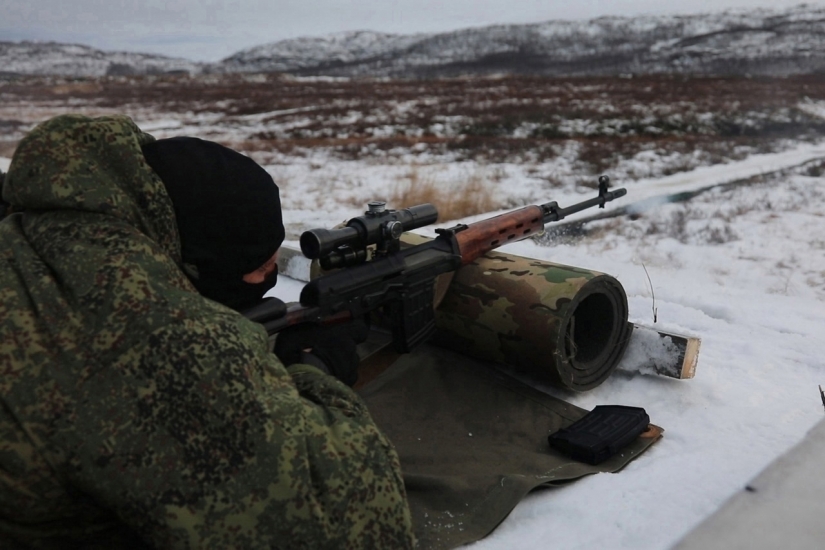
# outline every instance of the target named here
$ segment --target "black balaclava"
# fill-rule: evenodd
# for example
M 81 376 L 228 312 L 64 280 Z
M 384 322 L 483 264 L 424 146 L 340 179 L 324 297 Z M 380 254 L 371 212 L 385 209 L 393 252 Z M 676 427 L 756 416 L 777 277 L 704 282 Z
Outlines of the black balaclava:
M 270 259 L 280 246 L 285 235 L 282 219 L 278 188 L 265 170 L 251 159 L 217 143 L 189 137 L 177 137 L 154 141 L 142 147 L 147 162 L 164 183 L 173 205 L 181 241 L 183 262 L 196 267 L 196 274 L 189 269 L 187 275 L 202 295 L 237 310 L 242 310 L 255 305 L 276 282 L 277 269 L 262 284 L 243 283 L 242 276 L 260 267 Z

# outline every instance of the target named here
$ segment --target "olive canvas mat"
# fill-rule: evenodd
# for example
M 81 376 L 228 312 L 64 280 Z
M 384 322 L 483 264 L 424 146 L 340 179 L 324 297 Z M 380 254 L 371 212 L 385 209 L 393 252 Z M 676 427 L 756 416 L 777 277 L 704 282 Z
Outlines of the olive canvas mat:
M 580 419 L 587 411 L 539 391 L 479 361 L 437 347 L 425 345 L 414 352 L 403 356 L 374 381 L 360 391 L 378 425 L 389 437 L 399 453 L 416 533 L 421 549 L 452 548 L 478 540 L 489 534 L 530 490 L 561 484 L 593 473 L 618 471 L 657 440 L 662 430 L 655 428 L 646 432 L 617 455 L 596 466 L 574 461 L 551 449 L 546 436 Z

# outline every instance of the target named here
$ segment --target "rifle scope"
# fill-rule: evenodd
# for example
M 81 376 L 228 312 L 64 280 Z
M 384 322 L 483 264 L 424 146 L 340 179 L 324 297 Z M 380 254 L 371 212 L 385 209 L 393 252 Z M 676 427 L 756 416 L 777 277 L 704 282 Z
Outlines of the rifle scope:
M 396 242 L 403 232 L 422 227 L 436 222 L 438 215 L 436 208 L 428 203 L 411 207 L 401 210 L 386 210 L 383 202 L 375 201 L 368 204 L 369 209 L 364 215 L 349 220 L 344 228 L 336 229 L 315 229 L 304 232 L 300 238 L 301 250 L 306 257 L 312 259 L 323 258 L 342 248 L 349 248 L 355 250 L 364 250 L 367 246 L 376 245 L 380 248 L 385 248 L 388 243 Z

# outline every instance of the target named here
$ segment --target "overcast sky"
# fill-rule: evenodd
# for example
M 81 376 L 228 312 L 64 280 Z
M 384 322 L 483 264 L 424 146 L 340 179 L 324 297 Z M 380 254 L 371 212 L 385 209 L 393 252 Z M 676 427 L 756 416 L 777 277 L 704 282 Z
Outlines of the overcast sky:
M 370 30 L 395 33 L 438 32 L 468 27 L 504 23 L 529 23 L 557 19 L 583 20 L 606 15 L 624 15 L 690 13 L 708 12 L 731 8 L 764 7 L 783 8 L 799 4 L 801 0 L 681 0 L 677 2 L 658 0 L 149 0 L 137 1 L 115 0 L 0 0 L 0 41 L 43 40 L 80 43 L 106 50 L 122 50 L 148 52 L 205 61 L 216 61 L 245 48 L 288 38 L 354 30 Z M 807 2 L 818 5 L 825 4 L 825 0 Z

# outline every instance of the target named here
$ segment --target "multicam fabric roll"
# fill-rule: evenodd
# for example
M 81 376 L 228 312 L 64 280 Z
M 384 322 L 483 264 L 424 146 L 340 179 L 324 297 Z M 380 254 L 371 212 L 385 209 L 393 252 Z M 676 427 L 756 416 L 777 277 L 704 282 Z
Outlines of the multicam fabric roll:
M 456 272 L 437 310 L 438 331 L 432 342 L 466 355 L 511 366 L 558 387 L 578 391 L 589 390 L 601 384 L 613 371 L 626 349 L 632 328 L 628 321 L 628 309 L 625 291 L 615 278 L 595 271 L 540 261 L 497 251 L 493 251 Z

